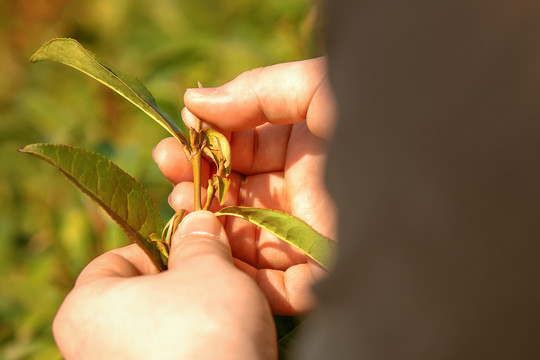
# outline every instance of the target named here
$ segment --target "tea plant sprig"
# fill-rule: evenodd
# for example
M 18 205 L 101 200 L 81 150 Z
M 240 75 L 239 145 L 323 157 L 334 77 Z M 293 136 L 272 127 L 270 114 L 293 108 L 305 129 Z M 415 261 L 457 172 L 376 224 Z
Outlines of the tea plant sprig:
M 120 225 L 129 238 L 142 248 L 159 271 L 166 270 L 172 237 L 187 210 L 178 211 L 165 225 L 148 193 L 136 180 L 101 155 L 65 145 L 51 144 L 30 144 L 18 150 L 42 159 L 56 167 L 67 179 L 104 209 L 109 216 Z M 226 137 L 215 129 L 202 129 L 202 121 L 198 119 L 196 127 L 188 129 L 180 126 L 167 114 L 159 108 L 150 92 L 135 78 L 107 65 L 75 40 L 66 38 L 60 38 L 46 42 L 29 60 L 35 62 L 47 60 L 59 62 L 72 67 L 101 82 L 134 104 L 164 128 L 181 143 L 186 156 L 193 168 L 195 210 L 209 209 L 215 196 L 222 206 L 230 183 L 229 177 L 231 170 L 231 149 Z M 229 206 L 215 212 L 216 216 L 230 215 L 242 218 L 266 230 L 299 249 L 325 268 L 330 267 L 334 253 L 334 242 L 316 231 L 305 222 L 289 214 L 275 210 L 236 206 Z M 215 170 L 208 181 L 206 202 L 202 204 L 201 193 L 201 166 L 203 155 L 213 162 Z

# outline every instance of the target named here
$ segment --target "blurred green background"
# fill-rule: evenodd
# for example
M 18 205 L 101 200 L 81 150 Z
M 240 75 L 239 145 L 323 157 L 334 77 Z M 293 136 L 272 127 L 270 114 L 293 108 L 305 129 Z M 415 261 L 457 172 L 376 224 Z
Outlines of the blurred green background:
M 95 81 L 65 66 L 55 63 L 28 64 L 28 59 L 41 44 L 54 37 L 74 37 L 111 65 L 139 78 L 153 94 L 163 109 L 178 120 L 184 90 L 200 81 L 207 86 L 215 86 L 230 80 L 245 70 L 281 62 L 299 60 L 319 55 L 320 49 L 316 34 L 320 23 L 319 4 L 309 0 L 226 1 L 135 0 L 1 0 L 0 5 L 0 329 L 0 359 L 55 359 L 61 358 L 54 344 L 50 327 L 54 314 L 82 268 L 93 258 L 106 250 L 127 244 L 127 240 L 119 228 L 50 166 L 32 157 L 18 153 L 17 149 L 29 143 L 42 142 L 70 144 L 102 153 L 136 178 L 147 188 L 166 219 L 173 214 L 166 201 L 172 187 L 160 174 L 150 155 L 151 150 L 166 133 L 132 105 Z

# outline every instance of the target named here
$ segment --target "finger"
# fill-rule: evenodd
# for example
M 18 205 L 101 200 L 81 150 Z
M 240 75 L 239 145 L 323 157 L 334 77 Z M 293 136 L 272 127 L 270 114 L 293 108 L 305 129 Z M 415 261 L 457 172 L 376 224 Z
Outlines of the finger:
M 223 86 L 216 88 L 188 89 L 184 96 L 184 103 L 191 112 L 202 119 L 224 129 L 234 131 L 249 129 L 267 122 L 274 124 L 290 124 L 306 120 L 311 131 L 316 135 L 323 138 L 329 138 L 336 111 L 335 101 L 326 77 L 326 66 L 324 57 L 303 61 L 280 64 L 248 71 Z
M 291 125 L 274 125 L 268 123 L 255 128 L 231 133 L 231 147 L 232 169 L 246 175 L 278 171 L 282 171 L 285 165 L 289 140 L 291 129 Z
M 96 258 L 86 266 L 78 277 L 75 287 L 81 286 L 93 281 L 106 278 L 123 278 L 137 276 L 143 274 L 153 274 L 159 272 L 141 248 L 137 244 L 132 244 L 127 246 L 107 252 Z
M 222 132 L 230 142 L 231 147 L 232 169 L 246 175 L 258 173 L 282 170 L 284 166 L 289 136 L 291 130 L 290 126 L 284 125 L 279 126 L 267 124 L 253 129 L 232 133 Z M 154 160 L 158 165 L 162 173 L 174 184 L 184 181 L 192 181 L 192 175 L 191 164 L 187 159 L 181 145 L 175 138 L 170 137 L 164 139 L 153 149 L 152 154 Z M 210 166 L 207 161 L 203 161 L 202 173 L 203 177 L 209 172 Z
M 291 132 L 290 139 L 291 145 L 289 146 L 284 184 L 284 188 L 288 191 L 289 196 L 290 212 L 308 223 L 317 231 L 328 237 L 335 238 L 336 216 L 337 211 L 333 200 L 327 191 L 325 181 L 325 173 L 327 154 L 327 142 L 314 136 L 305 136 L 308 131 L 305 123 L 295 124 Z
M 234 257 L 238 258 L 247 263 L 258 268 L 265 267 L 279 269 L 285 269 L 297 263 L 306 262 L 305 254 L 269 233 L 243 219 L 232 217 L 227 217 L 226 228 Z M 279 210 L 290 213 L 289 200 L 284 184 L 283 173 L 269 173 L 246 177 L 242 182 L 236 201 L 236 205 Z M 237 185 L 236 180 L 231 183 Z
M 169 257 L 168 267 L 172 271 L 179 269 L 188 269 L 192 270 L 203 267 L 208 266 L 209 262 L 213 264 L 229 264 L 231 267 L 233 263 L 227 236 L 219 220 L 210 211 L 196 211 L 189 214 L 183 219 L 173 237 Z
M 181 115 L 184 122 L 188 127 L 193 128 L 197 128 L 199 119 L 185 107 L 181 111 Z M 213 129 L 218 131 L 224 135 L 230 143 L 231 137 L 231 131 L 226 131 L 222 129 L 215 125 L 202 121 L 202 129 Z
M 226 227 L 234 257 L 239 259 L 247 263 L 256 268 L 269 268 L 283 270 L 300 263 L 305 263 L 307 260 L 306 254 L 274 235 L 240 218 L 231 217 L 227 220 Z
M 189 213 L 195 209 L 194 202 L 194 186 L 192 182 L 183 182 L 176 185 L 172 191 L 169 196 L 169 205 L 177 212 L 183 209 L 187 210 Z M 206 188 L 201 187 L 201 199 L 203 206 L 206 198 Z
M 169 137 L 160 141 L 152 151 L 152 157 L 159 167 L 164 176 L 175 185 L 184 181 L 193 181 L 193 174 L 191 164 L 186 157 L 181 144 L 174 137 Z M 210 166 L 208 162 L 203 160 L 201 166 L 201 173 L 202 181 L 206 182 L 209 176 Z
M 320 275 L 315 275 L 313 271 L 312 265 L 305 263 L 292 266 L 283 271 L 272 269 L 256 269 L 250 265 L 240 260 L 235 258 L 234 261 L 235 266 L 256 281 L 259 287 L 266 297 L 274 314 L 292 316 L 301 314 L 309 311 L 315 307 L 315 299 L 311 289 L 314 282 L 322 276 Z
M 183 182 L 176 185 L 170 194 L 168 200 L 170 206 L 176 211 L 183 209 L 187 210 L 189 212 L 194 210 L 194 186 L 192 182 Z M 238 187 L 239 187 L 241 178 L 238 174 L 232 173 L 230 177 L 231 180 L 229 188 L 224 200 L 224 206 L 232 206 L 237 204 Z M 215 193 L 210 208 L 213 212 L 218 211 L 221 207 Z M 207 195 L 207 191 L 205 187 L 201 187 L 201 201 L 203 206 L 205 206 Z

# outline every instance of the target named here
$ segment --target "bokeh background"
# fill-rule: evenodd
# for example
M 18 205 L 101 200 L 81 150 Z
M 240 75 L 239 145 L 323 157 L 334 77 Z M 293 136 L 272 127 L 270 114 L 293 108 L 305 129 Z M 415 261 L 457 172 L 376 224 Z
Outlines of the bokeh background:
M 46 142 L 74 145 L 104 154 L 141 182 L 149 191 L 166 219 L 173 214 L 166 201 L 171 187 L 151 159 L 151 150 L 166 133 L 143 113 L 104 86 L 76 71 L 57 63 L 28 64 L 28 59 L 41 44 L 54 37 L 74 37 L 109 64 L 139 78 L 153 94 L 161 107 L 178 120 L 183 93 L 187 87 L 195 87 L 198 80 L 207 86 L 216 86 L 232 79 L 244 70 L 281 62 L 305 59 L 322 54 L 318 32 L 322 21 L 319 2 L 311 0 L 221 1 L 165 0 L 0 0 L 0 359 L 60 359 L 50 328 L 54 314 L 82 268 L 93 258 L 106 250 L 127 244 L 124 234 L 106 215 L 71 185 L 50 165 L 15 150 L 29 143 Z

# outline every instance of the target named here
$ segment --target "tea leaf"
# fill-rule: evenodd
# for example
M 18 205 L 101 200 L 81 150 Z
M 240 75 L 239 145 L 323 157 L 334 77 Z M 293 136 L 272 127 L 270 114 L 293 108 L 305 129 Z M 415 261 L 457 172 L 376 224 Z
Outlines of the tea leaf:
M 213 160 L 218 169 L 218 175 L 225 177 L 229 175 L 231 170 L 231 152 L 230 145 L 226 137 L 218 131 L 213 129 L 203 129 L 201 132 L 202 138 L 206 140 L 207 145 L 204 149 L 205 154 Z
M 138 107 L 167 130 L 183 144 L 187 144 L 183 131 L 173 119 L 159 108 L 150 92 L 145 88 L 139 80 L 132 76 L 115 69 L 106 64 L 92 53 L 84 48 L 80 43 L 73 39 L 65 38 L 59 38 L 51 40 L 43 45 L 30 59 L 30 62 L 35 62 L 47 60 L 59 62 L 72 67 L 86 74 L 102 83 L 112 89 Z
M 216 216 L 230 215 L 245 219 L 271 233 L 299 249 L 318 263 L 327 269 L 331 266 L 335 251 L 335 242 L 319 233 L 302 220 L 289 214 L 280 211 L 248 207 L 233 206 L 224 208 L 215 213 Z
M 215 174 L 213 176 L 213 181 L 217 188 L 218 200 L 220 205 L 223 205 L 225 200 L 225 196 L 229 188 L 230 184 L 230 180 L 227 178 L 221 177 Z
M 153 234 L 161 234 L 164 225 L 159 213 L 150 197 L 140 184 L 116 165 L 101 155 L 65 145 L 45 144 L 32 144 L 18 150 L 27 153 L 42 159 L 56 167 L 67 179 L 104 209 L 113 220 L 118 223 L 131 240 L 139 245 L 149 257 L 159 271 L 166 269 L 166 258 L 162 257 L 156 244 L 148 238 Z

